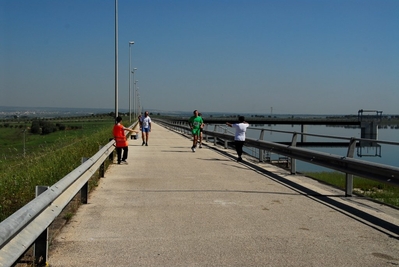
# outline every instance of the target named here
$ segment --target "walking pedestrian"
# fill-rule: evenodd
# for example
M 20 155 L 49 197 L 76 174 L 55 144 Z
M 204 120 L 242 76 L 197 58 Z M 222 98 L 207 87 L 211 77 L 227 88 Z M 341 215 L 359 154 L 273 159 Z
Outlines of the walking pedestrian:
M 140 113 L 138 116 L 138 121 L 140 129 L 141 132 L 142 129 L 142 116 Z
M 117 155 L 117 163 L 120 164 L 127 164 L 128 150 L 128 142 L 125 133 L 125 131 L 133 132 L 137 133 L 138 131 L 128 128 L 124 127 L 121 123 L 122 119 L 119 115 L 116 119 L 116 123 L 113 128 L 113 134 L 115 142 L 116 149 Z M 123 151 L 123 156 L 122 153 L 122 149 Z
M 235 138 L 234 136 L 236 152 L 238 156 L 237 161 L 240 162 L 242 161 L 243 146 L 244 146 L 246 135 L 245 137 L 246 130 L 249 125 L 246 121 L 245 123 L 245 117 L 243 116 L 239 116 L 239 122 L 237 123 L 232 124 L 228 122 L 225 122 L 227 126 L 235 128 Z
M 143 117 L 141 122 L 142 132 L 142 140 L 143 138 L 142 146 L 144 145 L 148 146 L 149 133 L 151 132 L 151 119 L 149 116 L 149 112 L 147 111 L 145 111 L 144 115 L 144 119 Z
M 194 110 L 193 113 L 194 114 L 189 120 L 189 125 L 192 133 L 193 139 L 193 144 L 191 148 L 192 152 L 196 152 L 195 151 L 200 133 L 200 129 L 202 124 L 203 126 L 203 122 L 202 117 L 199 116 L 199 114 L 198 110 Z

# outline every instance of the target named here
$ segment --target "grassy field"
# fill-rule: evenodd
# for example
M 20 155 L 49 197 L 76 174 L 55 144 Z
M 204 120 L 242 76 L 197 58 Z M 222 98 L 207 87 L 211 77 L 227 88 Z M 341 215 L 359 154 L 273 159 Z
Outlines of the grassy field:
M 355 194 L 362 195 L 383 203 L 397 207 L 399 207 L 399 188 L 375 181 L 355 176 L 353 185 Z M 305 172 L 304 174 L 315 179 L 334 186 L 341 189 L 345 189 L 345 174 L 338 172 Z
M 46 135 L 32 134 L 28 132 L 23 132 L 28 123 L 21 127 L 19 123 L 10 124 L 6 127 L 0 127 L 0 222 L 4 219 L 33 199 L 36 185 L 44 185 L 51 186 L 81 164 L 81 157 L 90 157 L 98 151 L 100 146 L 107 144 L 112 136 L 112 129 L 114 122 L 113 118 L 88 118 L 84 119 L 62 120 L 63 124 L 68 125 L 64 131 L 57 131 Z M 90 186 L 96 186 L 95 178 Z
M 103 127 L 108 127 L 110 139 L 112 135 L 113 118 L 95 119 L 86 119 L 61 121 L 53 121 L 54 123 L 61 122 L 68 127 L 64 130 L 57 131 L 47 135 L 31 134 L 28 129 L 30 126 L 29 122 L 17 123 L 9 123 L 8 127 L 0 127 L 0 170 L 3 163 L 7 164 L 7 165 L 15 161 L 17 162 L 24 157 L 24 150 L 26 156 L 36 155 L 52 146 L 61 147 L 70 144 L 93 134 Z

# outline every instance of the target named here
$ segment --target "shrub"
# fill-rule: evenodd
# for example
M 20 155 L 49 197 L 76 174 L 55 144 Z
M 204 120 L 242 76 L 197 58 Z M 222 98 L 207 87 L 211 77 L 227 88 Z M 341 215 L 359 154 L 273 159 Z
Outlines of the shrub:
M 57 126 L 52 123 L 47 121 L 41 120 L 35 120 L 32 122 L 31 129 L 31 133 L 36 134 L 41 134 L 45 135 L 57 131 Z

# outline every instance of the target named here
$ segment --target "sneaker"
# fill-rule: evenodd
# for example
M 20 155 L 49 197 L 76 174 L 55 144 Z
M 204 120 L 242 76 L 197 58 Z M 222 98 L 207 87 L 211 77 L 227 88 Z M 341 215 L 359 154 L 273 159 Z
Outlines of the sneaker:
M 122 160 L 120 164 L 124 164 L 127 165 L 128 164 L 126 160 Z
M 142 142 L 142 146 L 146 145 L 145 144 L 145 142 Z
M 237 162 L 242 162 L 243 161 L 242 157 L 238 157 L 237 160 Z
M 195 152 L 195 147 L 193 147 L 195 146 L 191 147 L 192 152 Z
M 145 143 L 146 146 L 148 146 L 148 143 Z
M 199 148 L 202 148 L 202 144 L 199 144 Z

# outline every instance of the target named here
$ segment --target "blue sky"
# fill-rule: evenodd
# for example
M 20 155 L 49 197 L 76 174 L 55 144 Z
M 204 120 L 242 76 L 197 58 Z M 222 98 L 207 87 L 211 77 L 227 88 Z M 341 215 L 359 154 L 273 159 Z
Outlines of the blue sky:
M 399 0 L 266 0 L 262 1 L 246 0 L 148 0 L 144 1 L 118 0 L 119 72 L 118 78 L 119 110 L 129 109 L 129 41 L 136 42 L 131 47 L 132 68 L 138 68 L 135 74 L 141 104 L 145 109 L 165 111 L 191 111 L 195 109 L 206 112 L 297 114 L 356 114 L 359 109 L 383 110 L 383 114 L 399 114 Z M 47 107 L 108 108 L 113 112 L 115 104 L 115 0 L 0 0 L 0 106 Z

